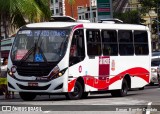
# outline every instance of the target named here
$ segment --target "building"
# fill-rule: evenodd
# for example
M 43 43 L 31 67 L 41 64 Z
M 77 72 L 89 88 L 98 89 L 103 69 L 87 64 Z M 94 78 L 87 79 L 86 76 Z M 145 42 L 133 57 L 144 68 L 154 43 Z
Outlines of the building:
M 72 17 L 76 19 L 78 19 L 78 9 L 81 8 L 85 8 L 90 6 L 90 0 L 77 0 L 73 5 L 69 4 L 68 0 L 65 0 L 65 15 L 67 15 Z
M 98 21 L 98 17 L 96 16 L 98 16 L 97 9 L 97 0 L 92 0 L 91 2 L 91 6 L 89 7 L 82 7 L 78 9 L 78 19 L 87 19 L 91 21 L 92 22 L 96 22 Z M 125 8 L 126 7 L 128 7 L 128 0 L 112 0 L 111 6 L 112 5 L 110 8 L 114 11 L 112 12 L 117 12 L 121 13 L 127 11 Z M 112 18 L 112 13 L 111 16 Z M 104 18 L 103 16 L 102 18 Z M 106 16 L 105 18 L 107 18 Z
M 123 12 L 124 13 L 127 9 L 125 8 L 129 6 L 128 5 L 129 1 L 132 1 L 130 0 L 112 0 L 113 4 L 113 12 L 122 13 Z
M 79 8 L 78 11 L 78 20 L 90 20 L 90 22 L 97 22 L 97 8 L 96 7 L 87 7 L 85 8 Z M 89 9 L 91 8 L 91 10 Z
M 57 16 L 61 15 L 64 15 L 64 10 L 63 12 L 64 8 L 64 0 L 50 0 L 50 9 L 52 13 L 52 15 L 56 16 L 59 15 Z
M 1 55 L 0 57 L 3 58 L 8 58 L 9 53 L 13 42 L 14 41 L 14 37 L 11 37 L 3 40 L 1 40 L 0 44 L 1 42 L 0 49 L 1 47 L 0 51 Z
M 70 16 L 76 19 L 88 19 L 93 22 L 97 21 L 97 0 L 74 0 L 76 1 L 72 4 L 69 3 L 69 0 L 50 0 L 50 8 L 53 16 Z M 128 2 L 128 0 L 127 1 L 125 0 L 117 0 L 119 1 L 113 0 L 113 5 L 115 5 L 114 9 L 119 11 L 122 10 L 123 10 L 123 8 Z M 117 4 L 118 6 L 120 3 L 120 5 L 117 9 Z M 89 13 L 92 12 L 91 14 Z
M 78 19 L 78 9 L 83 7 L 84 8 L 89 7 L 90 5 L 90 0 L 79 0 L 75 1 L 75 3 L 73 5 L 69 4 L 69 0 L 50 0 L 50 8 L 53 16 L 62 16 L 60 15 L 66 16 L 70 16 L 76 19 Z M 91 4 L 93 5 L 96 4 L 96 0 L 91 0 Z
M 154 19 L 155 20 L 157 20 L 157 14 L 154 9 L 155 8 L 152 9 L 147 13 L 145 15 L 141 15 L 142 19 L 146 20 L 145 21 L 145 22 L 141 24 L 143 24 L 149 27 L 149 28 L 151 32 L 151 36 L 152 40 L 151 38 L 152 42 L 152 51 L 158 51 L 160 48 L 160 44 L 159 46 L 160 39 L 158 39 L 158 33 L 154 34 L 153 31 L 153 27 L 152 27 Z M 139 0 L 130 0 L 129 5 L 129 9 L 132 10 L 138 10 L 138 12 L 141 8 L 142 10 L 142 7 L 140 3 L 139 4 Z

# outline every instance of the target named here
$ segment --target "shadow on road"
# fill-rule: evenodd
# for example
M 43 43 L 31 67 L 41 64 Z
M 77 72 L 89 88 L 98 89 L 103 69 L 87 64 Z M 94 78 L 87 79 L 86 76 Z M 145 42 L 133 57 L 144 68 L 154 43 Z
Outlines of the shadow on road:
M 48 101 L 63 101 L 67 100 L 65 96 L 63 95 L 49 95 L 51 96 L 47 95 L 38 95 L 34 101 L 45 101 L 43 102 Z M 160 87 L 158 86 L 145 86 L 144 90 L 135 89 L 133 89 L 129 91 L 127 96 L 122 98 L 129 98 L 133 96 L 138 96 L 136 95 L 140 96 L 138 95 L 144 95 L 146 91 L 145 90 L 151 89 L 155 89 Z M 102 99 L 107 98 L 105 99 L 115 98 L 113 99 L 117 98 L 121 98 L 119 97 L 112 97 L 110 93 L 105 93 L 105 92 L 103 93 L 92 93 L 84 100 L 90 99 L 88 100 L 93 99 Z M 5 102 L 21 102 L 24 100 L 20 99 L 18 92 L 16 95 L 15 93 L 15 98 L 13 99 L 4 99 L 4 96 L 0 96 L 0 101 Z M 28 102 L 30 102 L 29 100 Z

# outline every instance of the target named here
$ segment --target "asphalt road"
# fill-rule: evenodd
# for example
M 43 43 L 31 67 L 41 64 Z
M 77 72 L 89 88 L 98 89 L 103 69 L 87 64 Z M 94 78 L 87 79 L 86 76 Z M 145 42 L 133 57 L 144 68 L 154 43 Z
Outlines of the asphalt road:
M 160 111 L 156 111 L 160 109 L 160 88 L 157 86 L 146 86 L 144 90 L 139 90 L 137 89 L 129 91 L 127 96 L 125 97 L 112 97 L 110 93 L 96 94 L 90 94 L 87 99 L 75 100 L 66 100 L 65 96 L 61 95 L 56 95 L 50 96 L 50 99 L 48 95 L 42 96 L 37 96 L 35 100 L 33 101 L 27 101 L 27 102 L 20 99 L 18 94 L 15 95 L 15 99 L 4 100 L 4 96 L 0 96 L 0 106 L 9 106 L 22 107 L 19 112 L 16 111 L 16 107 L 14 112 L 6 111 L 8 112 L 1 111 L 0 114 L 6 113 L 9 114 L 18 114 L 23 112 L 21 112 L 21 111 L 25 111 L 24 107 L 37 107 L 37 110 L 43 110 L 43 112 L 34 112 L 34 114 L 38 114 L 42 113 L 42 114 L 46 113 L 49 114 L 54 112 L 55 113 L 63 113 L 67 114 L 74 113 L 80 113 L 83 111 L 84 114 L 88 114 L 88 110 L 90 114 L 91 113 L 96 114 L 97 110 L 99 114 L 103 113 L 112 114 L 160 114 Z M 23 113 L 24 114 L 29 112 L 24 112 Z M 148 107 L 149 108 L 151 109 L 149 111 Z

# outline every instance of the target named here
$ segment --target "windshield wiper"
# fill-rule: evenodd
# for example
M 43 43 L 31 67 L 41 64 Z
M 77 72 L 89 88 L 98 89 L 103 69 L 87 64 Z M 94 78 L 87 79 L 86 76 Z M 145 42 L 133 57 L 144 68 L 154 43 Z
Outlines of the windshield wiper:
M 41 48 L 41 45 L 43 40 L 41 41 L 40 46 L 38 46 L 39 38 L 38 40 L 35 47 L 34 56 L 33 60 L 35 60 L 35 56 L 37 51 L 38 50 L 41 55 L 42 53 L 42 56 L 44 60 L 44 62 L 48 63 L 48 62 Z
M 45 62 L 48 63 L 48 62 L 41 48 L 41 46 L 43 39 L 40 44 L 39 49 Z
M 25 62 L 34 51 L 35 47 L 36 44 L 31 48 L 29 50 L 23 57 L 20 61 L 20 65 L 24 60 Z
M 38 49 L 40 53 L 41 53 L 44 60 L 44 61 L 48 63 L 46 57 L 45 58 L 44 54 L 42 50 L 38 45 L 38 44 L 40 37 L 42 31 L 41 31 L 38 37 L 38 38 L 37 42 L 35 42 L 33 47 L 29 49 L 29 50 L 23 57 L 20 61 L 20 64 L 28 59 L 31 54 L 34 53 L 33 56 L 33 62 L 35 59 L 35 55 L 37 51 L 37 49 Z M 41 46 L 43 39 L 40 44 L 40 46 Z

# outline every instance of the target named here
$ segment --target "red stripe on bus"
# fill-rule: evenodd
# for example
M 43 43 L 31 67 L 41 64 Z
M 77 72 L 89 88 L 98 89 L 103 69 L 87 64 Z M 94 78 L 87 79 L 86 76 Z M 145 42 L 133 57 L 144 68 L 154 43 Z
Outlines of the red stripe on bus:
M 75 84 L 76 79 L 72 80 L 72 81 L 68 83 L 68 92 L 72 92 L 71 91 L 73 88 Z
M 126 74 L 130 74 L 130 75 L 134 74 L 135 77 L 138 77 L 143 79 L 148 83 L 149 83 L 149 71 L 146 70 L 146 69 L 138 67 L 134 68 L 132 68 L 122 72 L 121 73 L 117 75 L 112 78 L 110 78 L 108 82 L 108 80 L 100 80 L 98 79 L 93 76 L 88 76 L 90 75 L 84 76 L 83 75 L 84 82 L 85 84 L 98 89 L 99 90 L 107 90 L 109 86 L 110 85 L 116 82 L 117 81 L 123 79 Z M 69 92 L 73 89 L 76 79 L 72 80 L 70 83 L 69 81 L 68 88 L 68 92 Z M 148 76 L 146 76 L 147 74 Z
M 109 85 L 109 83 L 106 83 L 106 80 L 100 80 L 92 76 L 83 76 L 83 77 L 85 84 L 86 84 L 92 87 L 102 90 L 103 89 L 107 89 Z
M 135 77 L 138 77 L 143 79 L 148 83 L 149 83 L 149 71 L 146 70 L 146 69 L 138 67 L 134 68 L 132 68 L 120 73 L 120 74 L 117 75 L 110 79 L 110 85 L 119 79 L 123 78 L 126 74 L 128 74 L 132 76 L 134 74 Z M 148 76 L 146 76 L 147 74 Z
M 80 24 L 76 26 L 73 28 L 73 31 L 79 28 L 83 28 L 83 24 Z

